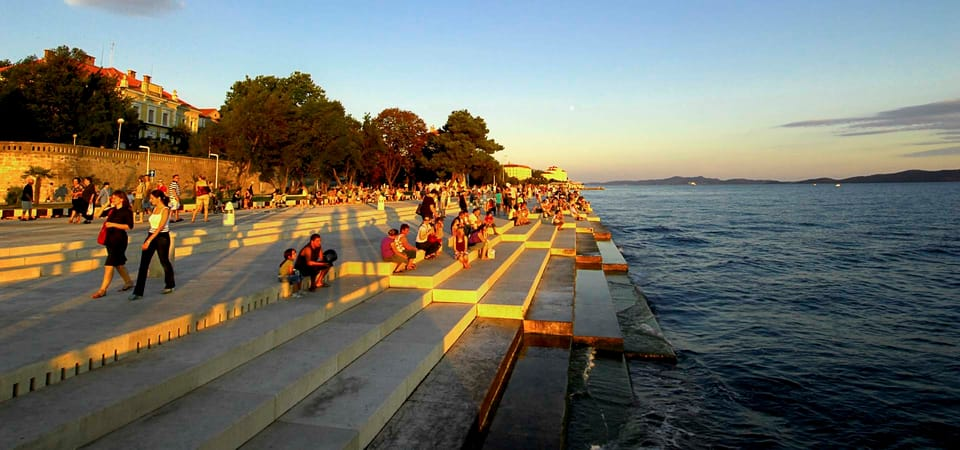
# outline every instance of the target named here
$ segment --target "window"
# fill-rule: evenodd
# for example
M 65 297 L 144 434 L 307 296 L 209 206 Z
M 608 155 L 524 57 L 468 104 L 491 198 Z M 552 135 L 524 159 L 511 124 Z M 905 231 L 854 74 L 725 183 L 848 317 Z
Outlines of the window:
M 150 123 L 154 123 L 155 119 L 155 110 L 151 109 L 149 109 L 148 112 L 147 122 Z
M 162 126 L 168 126 L 169 118 L 169 113 L 167 112 L 163 112 L 162 115 L 162 123 L 161 121 Z

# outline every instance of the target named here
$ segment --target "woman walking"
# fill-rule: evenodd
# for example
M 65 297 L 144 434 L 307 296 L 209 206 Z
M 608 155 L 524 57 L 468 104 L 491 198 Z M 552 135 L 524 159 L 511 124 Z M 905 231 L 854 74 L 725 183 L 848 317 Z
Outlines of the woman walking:
M 197 214 L 202 209 L 204 222 L 208 222 L 208 218 L 211 190 L 206 180 L 205 176 L 201 175 L 195 185 L 195 196 L 196 202 L 191 219 L 191 223 L 195 222 Z
M 95 299 L 105 296 L 113 277 L 113 269 L 124 279 L 124 285 L 119 291 L 123 292 L 133 288 L 133 282 L 125 267 L 126 258 L 125 253 L 128 242 L 127 230 L 133 230 L 133 215 L 128 198 L 125 192 L 120 189 L 112 193 L 108 200 L 108 206 L 103 213 L 107 218 L 103 226 L 106 230 L 106 239 L 104 244 L 107 251 L 103 280 L 99 289 L 91 297 Z
M 169 258 L 170 245 L 169 228 L 170 211 L 169 204 L 169 199 L 160 189 L 152 191 L 149 195 L 149 202 L 153 205 L 152 212 L 148 219 L 150 227 L 148 236 L 141 247 L 142 250 L 136 283 L 133 294 L 127 299 L 131 301 L 139 300 L 143 297 L 146 280 L 150 263 L 155 252 L 157 254 L 164 271 L 164 288 L 161 292 L 165 294 L 173 293 L 175 287 L 174 270 Z

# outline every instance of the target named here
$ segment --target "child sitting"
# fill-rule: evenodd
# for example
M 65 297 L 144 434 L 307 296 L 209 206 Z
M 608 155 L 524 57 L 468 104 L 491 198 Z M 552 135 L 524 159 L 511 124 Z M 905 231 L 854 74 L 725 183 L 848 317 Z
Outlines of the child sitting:
M 463 227 L 456 227 L 454 230 L 454 242 L 455 258 L 460 261 L 464 269 L 470 269 L 469 258 L 468 239 L 464 231 Z
M 295 268 L 295 262 L 297 255 L 296 249 L 288 248 L 283 253 L 284 258 L 283 262 L 279 265 L 278 279 L 281 283 L 281 289 L 280 294 L 281 298 L 289 298 L 287 297 L 301 298 L 300 290 L 301 284 L 301 276 Z
M 563 211 L 559 209 L 555 212 L 553 219 L 553 224 L 557 226 L 557 230 L 561 229 L 564 223 L 563 216 Z

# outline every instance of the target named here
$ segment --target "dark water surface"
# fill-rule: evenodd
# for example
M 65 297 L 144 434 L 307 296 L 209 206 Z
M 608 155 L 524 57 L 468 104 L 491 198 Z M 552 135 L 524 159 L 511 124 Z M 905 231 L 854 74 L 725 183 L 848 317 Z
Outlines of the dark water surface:
M 960 183 L 888 184 L 811 185 L 610 187 L 585 194 L 610 230 L 631 267 L 631 278 L 642 289 L 679 358 L 677 365 L 639 361 L 628 363 L 635 398 L 617 440 L 604 446 L 611 448 L 793 448 L 858 447 L 888 448 L 953 447 L 960 445 Z

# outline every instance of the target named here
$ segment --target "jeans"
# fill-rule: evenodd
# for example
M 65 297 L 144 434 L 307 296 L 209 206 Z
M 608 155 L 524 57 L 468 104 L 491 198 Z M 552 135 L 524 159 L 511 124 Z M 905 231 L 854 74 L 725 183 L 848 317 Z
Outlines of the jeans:
M 151 242 L 146 250 L 142 250 L 134 293 L 135 295 L 142 296 L 144 292 L 145 284 L 150 263 L 156 252 L 164 271 L 164 288 L 174 288 L 175 284 L 173 267 L 169 259 L 170 241 L 169 233 L 159 233 Z

